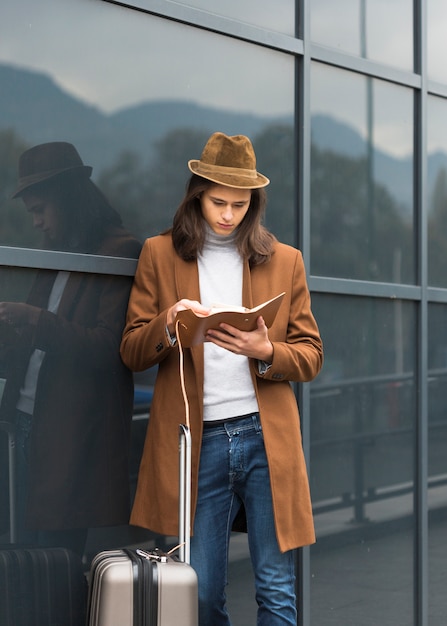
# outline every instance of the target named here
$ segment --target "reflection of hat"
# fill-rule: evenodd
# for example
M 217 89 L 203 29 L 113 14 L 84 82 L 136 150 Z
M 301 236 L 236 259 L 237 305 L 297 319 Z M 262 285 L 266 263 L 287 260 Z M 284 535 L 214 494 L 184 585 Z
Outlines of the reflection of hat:
M 230 187 L 252 189 L 268 186 L 270 180 L 256 171 L 256 157 L 251 143 L 248 137 L 242 135 L 228 136 L 220 132 L 215 132 L 209 139 L 203 150 L 200 160 L 189 160 L 188 165 L 189 169 L 195 174 L 218 184 Z
M 93 168 L 84 165 L 76 149 L 72 144 L 65 142 L 51 142 L 35 146 L 26 151 L 20 156 L 18 168 L 19 177 L 18 186 L 12 197 L 14 198 L 20 196 L 23 192 L 27 188 L 52 178 L 60 174 L 71 171 L 76 171 L 90 177 Z

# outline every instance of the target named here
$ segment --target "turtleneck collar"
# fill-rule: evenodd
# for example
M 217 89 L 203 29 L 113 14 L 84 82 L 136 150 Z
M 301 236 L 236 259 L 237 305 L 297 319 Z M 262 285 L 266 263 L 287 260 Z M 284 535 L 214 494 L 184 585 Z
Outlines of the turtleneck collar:
M 236 248 L 236 230 L 228 235 L 220 235 L 215 233 L 209 225 L 209 224 L 205 222 L 205 237 L 204 248 L 214 248 L 218 247 L 222 249 L 223 248 Z

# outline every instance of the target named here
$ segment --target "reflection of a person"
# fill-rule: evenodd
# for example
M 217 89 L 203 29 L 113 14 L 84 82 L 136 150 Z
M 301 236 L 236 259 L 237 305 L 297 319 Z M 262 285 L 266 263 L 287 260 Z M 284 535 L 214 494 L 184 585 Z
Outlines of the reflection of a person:
M 128 451 L 133 401 L 133 384 L 131 372 L 123 365 L 119 355 L 119 345 L 131 282 L 128 277 L 40 270 L 25 302 L 0 302 L 0 322 L 11 329 L 3 350 L 6 383 L 1 406 L 0 419 L 15 422 L 17 430 L 17 463 L 18 539 L 44 546 L 61 545 L 82 553 L 88 527 L 128 523 L 129 509 Z M 63 142 L 53 142 L 36 146 L 23 153 L 19 161 L 19 185 L 13 197 L 21 197 L 37 228 L 43 232 L 47 247 L 54 249 L 111 256 L 138 258 L 141 246 L 122 226 L 121 219 L 90 178 L 92 168 L 85 166 L 73 145 Z

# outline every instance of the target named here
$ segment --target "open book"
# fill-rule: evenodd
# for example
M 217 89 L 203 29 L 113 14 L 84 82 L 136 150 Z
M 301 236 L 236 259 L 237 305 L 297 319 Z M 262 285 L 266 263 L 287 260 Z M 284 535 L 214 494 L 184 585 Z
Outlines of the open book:
M 199 316 L 190 309 L 187 309 L 179 312 L 176 317 L 176 323 L 178 319 L 178 332 L 183 347 L 189 347 L 203 342 L 207 331 L 212 328 L 218 329 L 220 323 L 225 323 L 244 331 L 251 331 L 256 329 L 258 316 L 262 316 L 268 328 L 272 325 L 285 293 L 283 292 L 275 297 L 251 309 L 243 307 L 225 306 L 213 306 L 209 315 L 205 316 Z

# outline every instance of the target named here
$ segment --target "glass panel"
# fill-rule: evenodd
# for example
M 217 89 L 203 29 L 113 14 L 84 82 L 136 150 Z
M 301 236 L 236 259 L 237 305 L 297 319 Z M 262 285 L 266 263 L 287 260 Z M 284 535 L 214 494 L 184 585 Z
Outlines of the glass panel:
M 447 306 L 439 304 L 432 304 L 429 308 L 429 339 L 428 356 L 429 378 L 429 447 L 428 454 L 429 472 L 428 498 L 429 512 L 429 602 L 429 626 L 438 626 L 445 618 L 445 595 L 444 591 L 445 555 L 440 548 L 444 543 L 447 519 L 447 458 L 445 452 L 445 444 L 447 436 L 447 420 L 445 396 L 445 391 L 447 383 Z
M 447 43 L 445 35 L 445 26 L 447 19 L 447 6 L 444 0 L 427 0 L 427 31 L 430 35 L 426 37 L 427 43 L 427 63 L 428 75 L 431 80 L 443 83 L 447 83 L 447 70 L 445 62 L 445 58 L 447 53 Z
M 331 0 L 311 0 L 311 37 L 314 42 L 351 54 L 409 71 L 413 71 L 413 4 L 411 0 L 339 0 L 335 3 Z
M 428 283 L 433 286 L 447 287 L 447 274 L 445 270 L 445 261 L 447 245 L 447 131 L 445 121 L 447 114 L 447 100 L 436 97 L 428 97 L 427 131 L 428 157 L 427 161 L 428 199 Z
M 57 0 L 18 0 L 1 8 L 0 35 L 0 245 L 41 248 L 42 242 L 21 200 L 10 200 L 17 186 L 17 160 L 26 148 L 46 142 L 68 141 L 76 147 L 84 164 L 93 167 L 92 178 L 124 220 L 124 225 L 140 239 L 156 234 L 169 225 L 188 178 L 187 159 L 198 158 L 207 137 L 217 129 L 230 134 L 246 134 L 252 138 L 258 159 L 257 168 L 271 179 L 266 222 L 283 242 L 295 242 L 294 189 L 294 57 L 144 14 L 109 2 Z M 89 355 L 76 359 L 82 344 L 77 342 L 61 355 L 61 347 L 78 332 L 90 332 L 95 321 L 88 318 L 74 327 L 64 319 L 57 335 L 46 339 L 64 343 L 47 345 L 59 352 L 61 372 L 71 367 L 72 389 L 79 392 L 74 400 L 69 393 L 63 398 L 66 404 L 82 407 L 90 400 L 81 383 L 99 346 L 91 345 Z M 133 404 L 126 409 L 133 413 L 131 439 L 131 489 L 134 485 L 150 404 L 151 371 L 138 375 Z M 231 564 L 232 587 L 238 590 L 240 579 L 251 588 L 242 601 L 229 595 L 229 602 L 238 607 L 234 625 L 254 622 L 253 580 L 245 573 L 249 564 L 248 548 L 243 538 L 232 547 Z M 85 553 L 88 560 L 98 549 L 155 541 L 153 535 L 123 526 L 100 528 L 96 520 L 91 520 Z M 21 303 L 28 295 L 34 272 L 4 268 L 0 278 L 0 301 Z M 6 438 L 0 431 L 1 535 L 7 529 Z M 98 303 L 105 282 L 110 290 L 123 279 L 86 274 L 83 278 L 93 284 L 90 296 Z M 115 335 L 105 332 L 112 355 L 105 368 L 117 363 L 118 343 Z M 59 391 L 57 386 L 40 394 L 41 408 Z M 64 445 L 75 440 L 68 431 L 64 433 Z M 293 2 L 289 2 L 287 16 L 293 16 Z M 8 372 L 0 372 L 2 387 Z M 271 21 L 278 11 L 269 7 Z M 106 515 L 101 523 L 116 522 Z M 156 538 L 160 547 L 164 547 L 164 538 Z M 61 324 L 58 314 L 50 322 Z M 123 386 L 117 383 L 113 390 L 117 393 Z M 99 441 L 89 449 L 102 448 Z M 127 444 L 123 435 L 121 453 Z M 75 310 L 79 303 L 76 299 L 72 303 Z
M 415 279 L 413 184 L 413 95 L 411 90 L 316 63 L 312 68 L 311 85 L 312 138 L 311 171 L 311 274 L 358 279 L 413 283 Z
M 127 527 L 128 503 L 136 482 L 135 468 L 139 465 L 142 438 L 147 421 L 147 408 L 144 422 L 138 420 L 137 409 L 132 420 L 134 397 L 131 374 L 122 364 L 119 357 L 119 347 L 132 277 L 18 269 L 1 266 L 0 272 L 0 540 L 4 544 L 9 536 L 9 461 L 7 439 L 8 428 L 15 433 L 15 456 L 14 471 L 16 499 L 16 542 L 30 544 L 66 546 L 89 555 L 102 547 L 153 539 L 152 533 Z M 26 493 L 29 497 L 29 518 L 25 528 L 24 520 Z M 146 375 L 145 386 L 146 398 L 151 377 Z M 27 473 L 35 479 L 26 487 Z M 8 314 L 4 322 L 5 306 Z
M 415 379 L 416 311 L 413 303 L 313 294 L 313 307 L 325 345 L 325 363 L 322 373 L 311 385 L 311 448 L 310 455 L 311 485 L 318 542 L 311 549 L 311 622 L 317 624 L 364 624 L 367 613 L 367 623 L 388 626 L 413 623 L 413 538 L 414 532 L 413 499 L 414 445 L 416 412 Z
M 294 238 L 293 213 L 293 156 L 294 58 L 290 56 L 192 28 L 103 2 L 56 0 L 44 0 L 37 5 L 31 0 L 21 0 L 4 5 L 0 26 L 0 133 L 2 149 L 0 156 L 0 177 L 2 184 L 0 195 L 0 245 L 38 247 L 42 245 L 19 201 L 9 199 L 17 183 L 17 161 L 24 148 L 48 141 L 69 141 L 75 145 L 84 163 L 93 167 L 93 178 L 121 215 L 126 226 L 142 239 L 167 227 L 182 196 L 189 173 L 186 160 L 198 158 L 207 137 L 217 129 L 230 134 L 246 134 L 252 138 L 258 157 L 258 169 L 272 179 L 267 222 L 281 239 L 292 242 Z M 262 66 L 262 80 L 246 79 L 258 75 Z
M 189 6 L 205 10 L 205 11 L 244 22 L 259 27 L 284 33 L 293 36 L 295 31 L 294 26 L 295 4 L 294 0 L 277 0 L 273 3 L 269 2 L 259 2 L 255 0 L 245 0 L 243 3 L 238 0 L 226 0 L 224 3 L 219 0 L 187 0 L 179 3 Z

